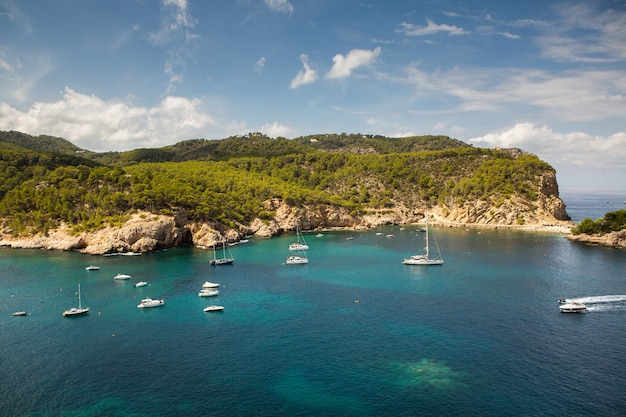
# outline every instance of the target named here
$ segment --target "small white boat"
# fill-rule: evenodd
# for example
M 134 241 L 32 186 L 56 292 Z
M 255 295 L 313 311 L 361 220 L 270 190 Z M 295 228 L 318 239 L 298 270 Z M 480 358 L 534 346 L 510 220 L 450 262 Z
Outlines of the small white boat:
M 285 262 L 287 265 L 302 264 L 308 264 L 308 259 L 306 255 L 302 256 L 298 255 L 292 255 L 287 258 Z
M 136 287 L 142 287 L 147 285 L 147 282 L 143 281 L 140 281 L 133 285 Z
M 137 307 L 138 308 L 143 308 L 156 307 L 161 306 L 165 304 L 165 300 L 163 299 L 158 300 L 154 300 L 150 298 L 144 298 L 141 302 Z
M 14 316 L 26 316 L 27 314 L 27 312 L 25 311 L 17 311 L 11 314 Z
M 88 271 L 93 271 L 100 270 L 100 267 L 95 265 L 92 265 L 85 267 L 85 270 Z
M 206 281 L 202 286 L 203 289 L 215 288 L 219 287 L 219 283 L 214 283 Z
M 205 297 L 215 296 L 219 295 L 219 291 L 215 289 L 202 289 L 198 294 L 198 296 Z
M 116 280 L 129 280 L 131 277 L 131 275 L 118 273 L 114 278 Z
M 78 307 L 74 307 L 68 310 L 66 310 L 61 314 L 64 316 L 74 316 L 86 314 L 90 311 L 89 307 L 85 307 L 83 308 L 81 304 L 81 299 L 80 284 L 78 284 Z
M 317 233 L 316 236 L 318 238 L 320 238 L 324 236 L 324 234 L 320 232 L 321 233 Z
M 220 312 L 224 311 L 224 307 L 223 306 L 215 305 L 210 305 L 204 309 L 204 312 Z
M 564 303 L 559 306 L 559 310 L 564 313 L 576 313 L 585 311 L 587 308 L 585 304 L 573 301 L 569 301 Z

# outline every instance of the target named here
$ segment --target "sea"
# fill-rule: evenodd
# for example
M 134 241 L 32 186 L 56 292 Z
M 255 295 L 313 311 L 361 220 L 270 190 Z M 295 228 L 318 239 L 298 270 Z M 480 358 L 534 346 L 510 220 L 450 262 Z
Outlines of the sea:
M 235 264 L 211 267 L 212 251 L 200 248 L 183 248 L 136 256 L 94 256 L 71 252 L 1 248 L 0 255 L 0 416 L 489 416 L 625 416 L 626 407 L 626 252 L 622 249 L 589 246 L 568 241 L 559 233 L 489 229 L 431 227 L 431 250 L 440 249 L 445 261 L 441 266 L 402 265 L 403 258 L 422 251 L 424 235 L 415 224 L 362 231 L 333 231 L 304 234 L 310 248 L 308 265 L 284 265 L 293 233 L 270 239 L 254 238 L 230 248 Z M 562 190 L 561 194 L 574 221 L 601 218 L 606 212 L 625 209 L 626 193 L 608 193 L 597 190 Z M 583 301 L 589 307 L 585 313 L 559 313 L 559 298 Z M 81 284 L 81 305 L 91 307 L 87 316 L 63 317 L 62 311 L 78 305 L 77 285 Z M 205 281 L 219 283 L 219 296 L 197 296 Z M 165 299 L 165 306 L 141 309 L 136 307 L 143 298 Z M 203 312 L 209 304 L 224 306 L 224 312 Z M 130 280 L 113 280 L 117 273 L 130 274 Z M 86 265 L 100 265 L 99 271 L 85 271 Z M 27 316 L 12 316 L 14 311 L 27 311 Z M 149 282 L 145 287 L 133 287 L 139 281 Z

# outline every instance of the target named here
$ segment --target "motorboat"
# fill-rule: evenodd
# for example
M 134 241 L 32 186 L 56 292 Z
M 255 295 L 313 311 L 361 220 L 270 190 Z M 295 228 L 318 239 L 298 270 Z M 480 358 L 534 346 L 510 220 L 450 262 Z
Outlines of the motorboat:
M 150 298 L 143 298 L 141 302 L 137 307 L 138 308 L 146 308 L 162 306 L 165 304 L 165 300 L 163 299 L 158 300 L 154 300 Z
M 142 287 L 147 285 L 147 282 L 143 281 L 140 281 L 133 285 L 136 287 Z
M 224 307 L 223 306 L 215 305 L 211 305 L 205 308 L 204 307 L 204 312 L 220 312 L 224 311 Z
M 28 313 L 25 311 L 17 311 L 12 313 L 13 316 L 26 316 Z
M 564 303 L 559 306 L 559 310 L 564 313 L 576 313 L 585 311 L 587 308 L 585 304 L 578 302 L 574 301 L 570 301 Z
M 113 278 L 116 280 L 129 280 L 131 277 L 131 275 L 119 273 Z
M 215 296 L 219 295 L 219 291 L 215 289 L 209 289 L 202 289 L 198 294 L 198 296 L 203 297 Z
M 206 281 L 202 286 L 203 289 L 215 288 L 219 287 L 219 283 L 214 283 Z
M 62 315 L 67 317 L 70 316 L 76 316 L 86 314 L 90 311 L 89 307 L 85 307 L 83 308 L 81 304 L 81 299 L 80 284 L 78 284 L 78 307 L 72 307 L 71 309 L 63 311 Z
M 298 255 L 290 255 L 292 256 L 288 256 L 285 262 L 285 263 L 289 265 L 300 264 L 308 264 L 308 259 L 306 255 L 302 256 Z
M 100 267 L 95 265 L 90 265 L 84 268 L 86 269 L 84 270 L 89 271 L 93 271 L 100 270 Z

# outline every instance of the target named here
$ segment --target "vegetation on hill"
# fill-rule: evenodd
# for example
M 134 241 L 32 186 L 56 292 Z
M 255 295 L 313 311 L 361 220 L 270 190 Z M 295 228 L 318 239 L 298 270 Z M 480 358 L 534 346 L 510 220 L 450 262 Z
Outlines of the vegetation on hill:
M 601 234 L 619 231 L 626 229 L 626 210 L 618 210 L 618 211 L 606 213 L 603 218 L 598 219 L 595 221 L 589 218 L 584 219 L 575 227 L 571 231 L 573 235 L 584 234 Z
M 532 203 L 537 197 L 539 176 L 555 172 L 548 164 L 529 154 L 518 156 L 504 151 L 474 148 L 450 138 L 435 136 L 396 139 L 358 135 L 321 135 L 293 140 L 268 138 L 260 134 L 221 140 L 196 139 L 159 149 L 140 149 L 128 152 L 97 154 L 82 151 L 71 156 L 62 153 L 34 152 L 30 141 L 11 143 L 19 149 L 2 148 L 4 135 L 0 134 L 0 217 L 15 236 L 46 231 L 64 222 L 76 231 L 91 230 L 123 222 L 128 214 L 136 210 L 144 210 L 156 213 L 185 213 L 191 221 L 215 221 L 231 227 L 238 223 L 247 225 L 256 218 L 269 219 L 276 213 L 268 212 L 264 202 L 277 197 L 293 206 L 325 204 L 344 208 L 357 215 L 371 209 L 384 210 L 402 206 L 416 210 L 438 205 L 461 205 L 464 201 L 480 199 L 489 201 L 495 206 L 516 195 Z

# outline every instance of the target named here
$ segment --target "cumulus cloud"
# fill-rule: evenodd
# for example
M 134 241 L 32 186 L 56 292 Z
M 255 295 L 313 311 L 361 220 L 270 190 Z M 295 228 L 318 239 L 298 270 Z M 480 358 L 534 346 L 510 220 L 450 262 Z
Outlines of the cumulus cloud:
M 63 137 L 82 148 L 95 151 L 126 150 L 144 147 L 160 147 L 193 137 L 203 137 L 209 130 L 214 133 L 221 132 L 245 131 L 245 126 L 222 126 L 209 115 L 200 110 L 201 101 L 197 99 L 189 99 L 181 97 L 166 97 L 156 106 L 148 108 L 135 106 L 131 103 L 116 99 L 107 101 L 95 96 L 80 94 L 67 87 L 61 100 L 54 102 L 36 102 L 26 111 L 22 112 L 4 103 L 0 103 L 0 130 L 14 130 L 35 135 L 45 134 Z
M 274 122 L 275 123 L 267 124 L 263 125 L 260 129 L 260 131 L 270 137 L 285 137 L 291 132 L 291 128 L 281 124 Z
M 423 36 L 435 34 L 441 32 L 447 33 L 450 35 L 462 35 L 470 33 L 461 28 L 445 24 L 436 24 L 427 18 L 427 26 L 418 26 L 407 22 L 403 22 L 400 24 L 400 28 L 395 31 L 408 36 Z
M 284 13 L 290 13 L 288 14 L 292 14 L 294 9 L 292 4 L 287 0 L 265 0 L 265 3 L 271 10 Z
M 333 57 L 333 65 L 330 71 L 324 76 L 329 79 L 337 79 L 349 77 L 351 75 L 352 71 L 360 67 L 372 64 L 381 53 L 381 48 L 378 47 L 373 50 L 369 50 L 353 49 L 345 56 L 338 54 Z
M 626 132 L 618 132 L 606 137 L 592 135 L 582 132 L 574 132 L 564 133 L 556 132 L 547 126 L 535 126 L 532 122 L 519 123 L 508 129 L 469 139 L 468 142 L 477 146 L 485 147 L 520 148 L 535 154 L 555 167 L 557 171 L 561 169 L 572 172 L 583 168 L 590 173 L 601 172 L 612 176 L 618 180 L 626 175 L 626 167 L 624 163 L 626 159 Z M 610 182 L 607 177 L 606 183 Z
M 305 54 L 300 55 L 300 59 L 303 65 L 304 69 L 299 71 L 290 84 L 290 88 L 293 89 L 300 87 L 300 86 L 312 83 L 316 81 L 318 77 L 317 72 L 309 66 L 308 60 L 308 56 Z

